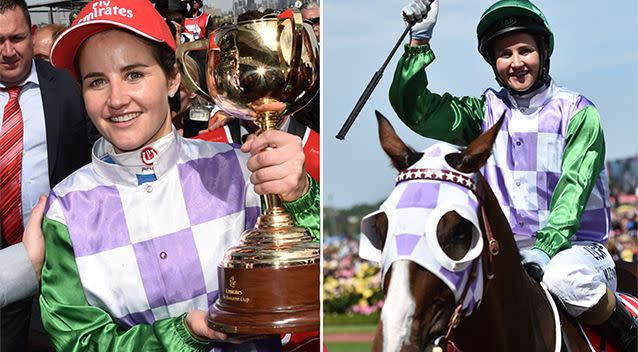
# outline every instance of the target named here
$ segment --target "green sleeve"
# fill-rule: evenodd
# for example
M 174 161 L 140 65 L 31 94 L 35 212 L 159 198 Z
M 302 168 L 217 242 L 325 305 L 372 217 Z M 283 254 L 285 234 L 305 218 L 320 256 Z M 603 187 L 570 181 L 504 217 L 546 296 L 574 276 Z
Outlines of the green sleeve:
M 45 262 L 42 271 L 42 286 L 40 300 L 42 321 L 51 338 L 56 350 L 62 351 L 206 351 L 211 349 L 210 344 L 194 339 L 189 333 L 184 322 L 185 315 L 159 320 L 152 324 L 141 324 L 125 329 L 115 322 L 107 312 L 97 307 L 88 304 L 83 291 L 67 226 L 46 217 L 43 222 L 46 250 Z
M 292 202 L 283 202 L 283 205 L 286 210 L 292 214 L 296 224 L 309 230 L 311 235 L 315 241 L 320 241 L 320 187 L 318 183 L 309 176 L 307 176 L 310 183 L 308 191 L 300 198 Z
M 478 136 L 481 132 L 485 109 L 485 97 L 455 97 L 447 93 L 441 95 L 433 93 L 427 88 L 428 82 L 425 69 L 435 58 L 434 54 L 429 45 L 415 46 L 406 45 L 404 54 L 400 59 L 394 75 L 389 94 L 391 104 L 400 119 L 410 128 L 420 135 L 458 145 L 466 145 Z
M 581 216 L 586 206 L 594 186 L 604 166 L 605 150 L 605 143 L 599 114 L 595 106 L 588 106 L 574 115 L 569 122 L 564 153 L 562 161 L 562 174 L 552 195 L 550 206 L 550 211 L 547 225 L 538 231 L 535 247 L 543 251 L 552 257 L 558 252 L 571 246 L 570 238 L 578 230 Z

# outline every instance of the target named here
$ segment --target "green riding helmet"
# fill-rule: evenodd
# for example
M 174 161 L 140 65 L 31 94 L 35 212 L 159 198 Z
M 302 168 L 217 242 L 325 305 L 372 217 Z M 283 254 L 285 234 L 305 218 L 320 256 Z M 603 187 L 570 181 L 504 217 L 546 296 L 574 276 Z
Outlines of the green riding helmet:
M 493 55 L 490 43 L 498 37 L 510 32 L 519 31 L 527 32 L 533 34 L 540 35 L 544 38 L 547 51 L 547 59 L 551 56 L 554 44 L 554 37 L 550 27 L 544 15 L 533 3 L 528 0 L 500 0 L 495 3 L 486 10 L 482 15 L 477 27 L 478 49 L 481 54 L 490 65 L 493 65 L 492 58 Z

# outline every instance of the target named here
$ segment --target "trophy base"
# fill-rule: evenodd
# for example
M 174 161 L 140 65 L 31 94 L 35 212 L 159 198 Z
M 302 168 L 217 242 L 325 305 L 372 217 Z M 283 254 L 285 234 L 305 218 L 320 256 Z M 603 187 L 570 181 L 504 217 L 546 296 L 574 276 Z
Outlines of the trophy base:
M 208 317 L 208 324 L 210 328 L 227 333 L 258 335 L 275 334 L 308 331 L 317 331 L 320 327 L 319 274 L 320 270 L 319 263 L 282 268 L 269 267 L 249 268 L 228 268 L 218 267 L 219 281 L 226 284 L 220 286 L 220 297 L 209 310 Z

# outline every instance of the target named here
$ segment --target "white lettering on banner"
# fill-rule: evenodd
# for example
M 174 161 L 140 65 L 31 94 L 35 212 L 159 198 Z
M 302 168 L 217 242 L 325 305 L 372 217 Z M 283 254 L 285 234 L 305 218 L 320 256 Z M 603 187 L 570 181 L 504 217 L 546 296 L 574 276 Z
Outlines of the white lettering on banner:
M 116 15 L 129 18 L 133 18 L 135 13 L 130 9 L 117 6 L 110 6 L 111 1 L 96 1 L 92 6 L 92 11 L 86 15 L 77 22 L 79 24 L 96 19 L 103 16 L 111 16 Z

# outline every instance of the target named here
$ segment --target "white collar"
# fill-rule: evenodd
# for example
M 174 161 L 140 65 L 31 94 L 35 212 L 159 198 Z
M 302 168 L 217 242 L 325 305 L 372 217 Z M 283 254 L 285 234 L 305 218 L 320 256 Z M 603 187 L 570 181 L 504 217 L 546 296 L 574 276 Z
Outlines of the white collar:
M 102 137 L 94 144 L 92 152 L 92 159 L 95 170 L 98 174 L 114 183 L 123 185 L 136 186 L 138 185 L 137 175 L 154 173 L 157 179 L 160 180 L 176 165 L 181 144 L 181 139 L 174 127 L 172 132 L 151 144 L 130 152 L 115 154 L 114 148 L 112 144 Z M 143 153 L 148 157 L 151 153 L 151 163 L 143 163 Z

